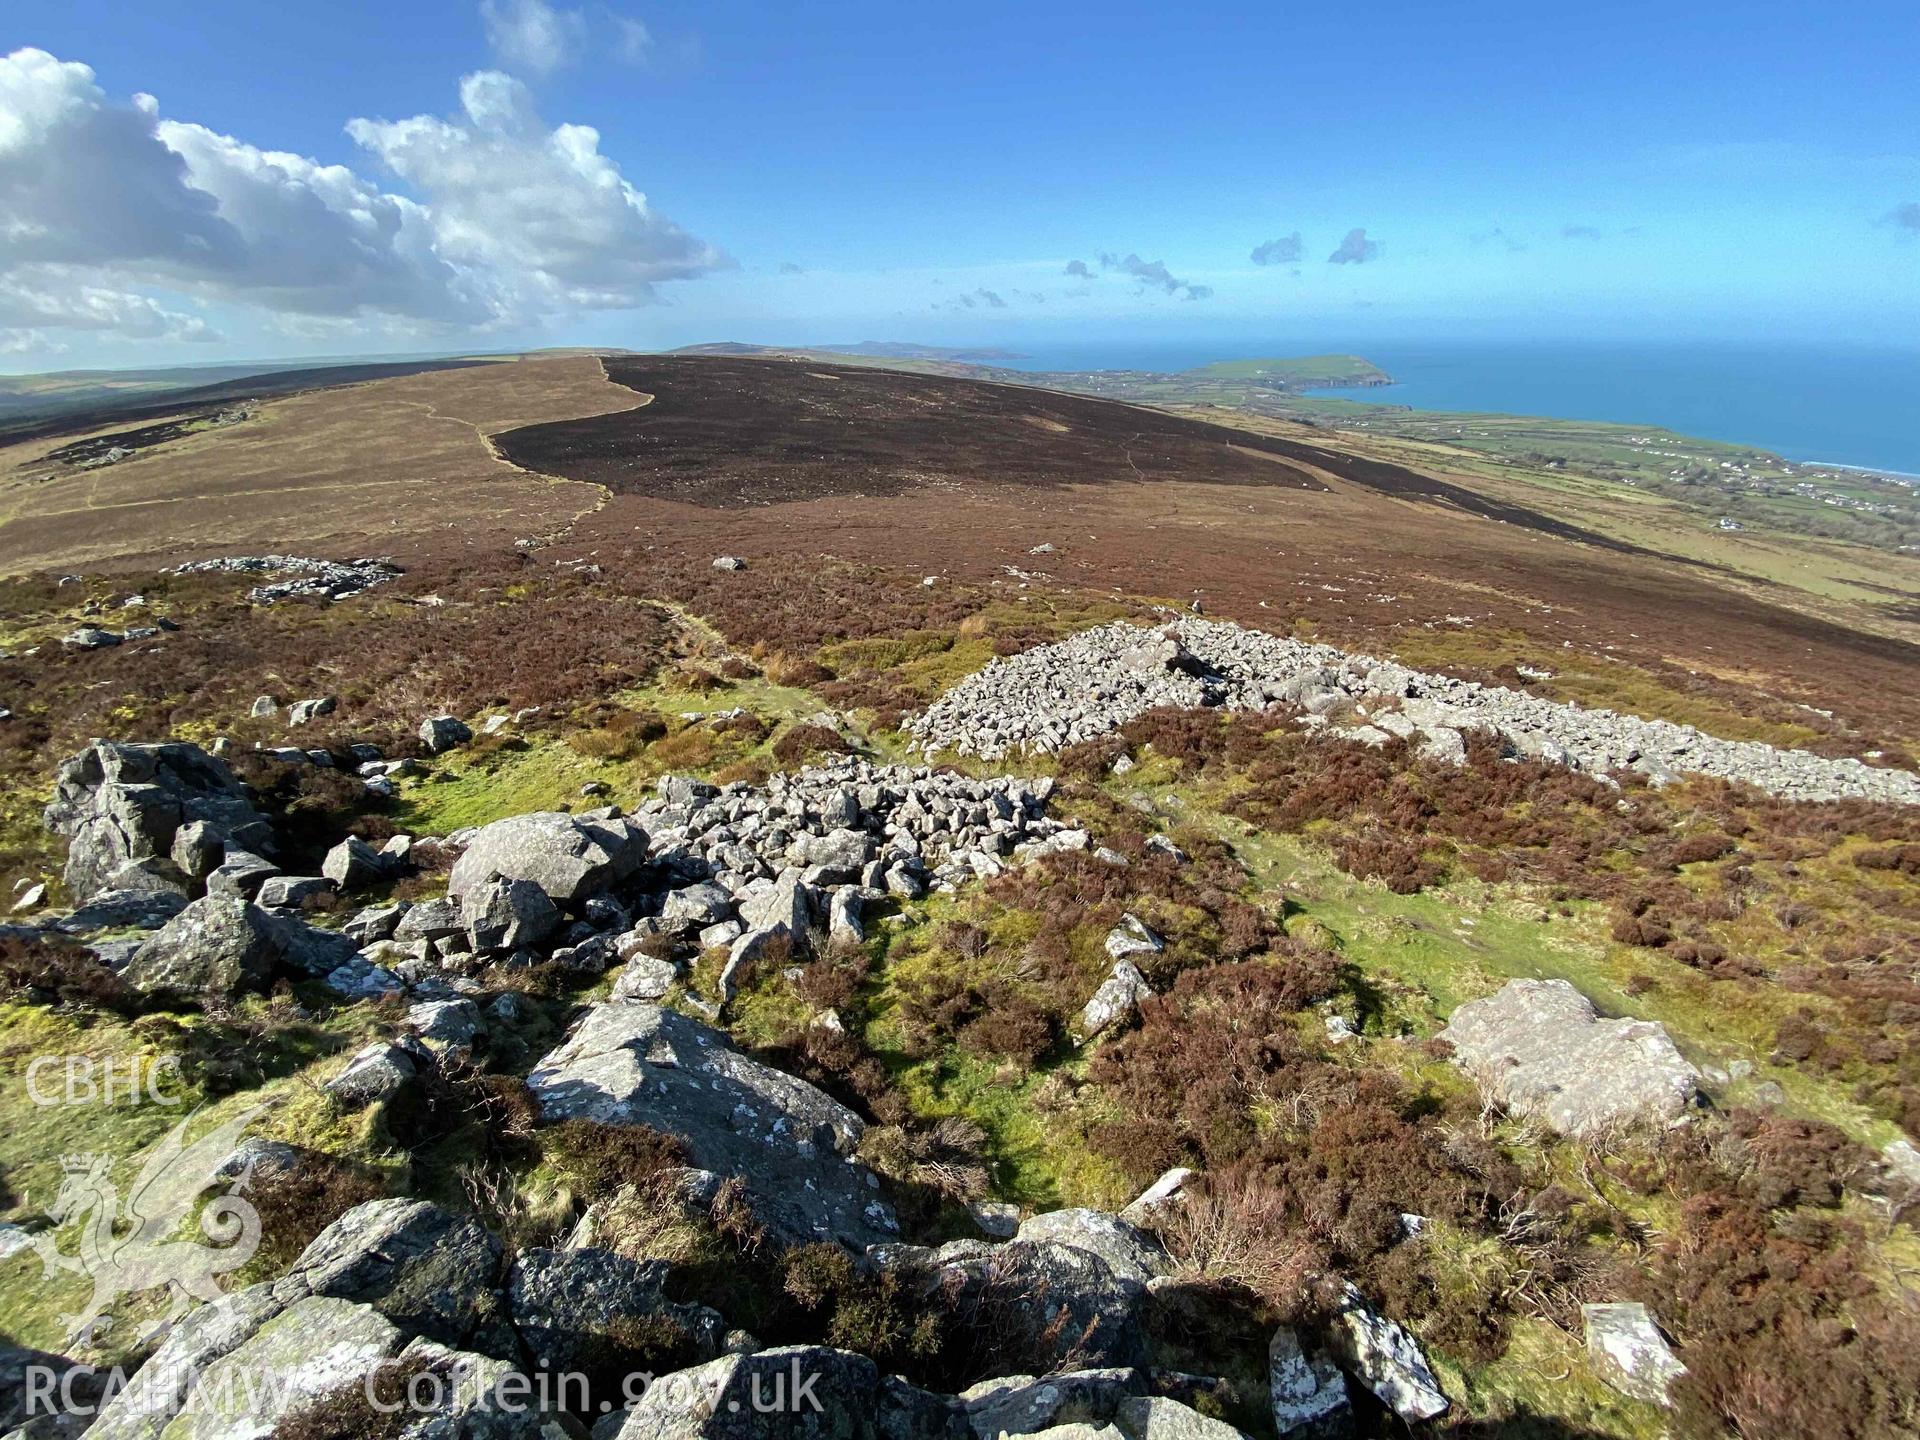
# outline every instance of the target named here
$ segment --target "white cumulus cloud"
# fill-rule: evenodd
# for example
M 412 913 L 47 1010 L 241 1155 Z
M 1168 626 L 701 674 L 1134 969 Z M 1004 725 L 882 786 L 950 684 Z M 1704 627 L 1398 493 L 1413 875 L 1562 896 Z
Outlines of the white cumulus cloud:
M 577 61 L 588 37 L 585 16 L 580 10 L 557 9 L 541 0 L 482 0 L 480 11 L 487 42 L 502 63 L 544 77 Z
M 521 81 L 487 70 L 464 79 L 458 117 L 349 121 L 347 132 L 412 193 L 392 193 L 354 169 L 256 145 L 187 121 L 165 118 L 153 96 L 112 102 L 87 66 L 25 48 L 0 59 L 0 340 L 15 349 L 28 337 L 83 329 L 141 339 L 207 338 L 212 329 L 193 305 L 248 307 L 285 329 L 369 322 L 386 332 L 432 333 L 531 323 L 561 312 L 651 304 L 659 281 L 690 278 L 730 262 L 655 210 L 600 150 L 597 131 L 580 125 L 545 126 Z

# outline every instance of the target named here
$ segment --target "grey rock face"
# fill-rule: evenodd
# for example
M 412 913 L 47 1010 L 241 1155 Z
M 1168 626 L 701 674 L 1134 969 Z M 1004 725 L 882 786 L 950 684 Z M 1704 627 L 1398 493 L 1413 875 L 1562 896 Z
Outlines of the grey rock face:
M 1115 1025 L 1131 1019 L 1138 1011 L 1140 1002 L 1154 993 L 1142 973 L 1130 960 L 1120 959 L 1108 978 L 1098 987 L 1081 1012 L 1077 1025 L 1080 1036 L 1090 1040 Z
M 502 819 L 479 829 L 453 868 L 448 885 L 449 896 L 458 900 L 490 878 L 532 882 L 559 906 L 576 905 L 631 875 L 645 859 L 647 835 L 627 819 L 598 820 L 555 812 L 538 812 Z
M 1412 1423 L 1442 1415 L 1449 1405 L 1416 1341 L 1403 1327 L 1371 1310 L 1355 1286 L 1345 1285 L 1343 1299 L 1329 1327 L 1328 1340 L 1344 1367 L 1403 1420 Z
M 1126 960 L 1136 955 L 1157 954 L 1164 951 L 1164 941 L 1132 913 L 1126 913 L 1106 938 L 1105 948 L 1109 956 L 1117 961 Z
M 1117 1216 L 1086 1208 L 1067 1208 L 1030 1217 L 1018 1228 L 1018 1240 L 1066 1245 L 1098 1256 L 1117 1278 L 1141 1285 L 1168 1272 L 1173 1264 L 1163 1245 L 1153 1236 Z
M 389 1100 L 402 1091 L 417 1075 L 417 1068 L 411 1056 L 400 1047 L 376 1041 L 355 1054 L 344 1069 L 325 1085 L 327 1093 L 349 1107 L 360 1107 Z
M 850 1352 L 822 1347 L 784 1347 L 747 1354 L 728 1354 L 700 1366 L 659 1377 L 627 1414 L 615 1440 L 962 1440 L 965 1432 L 951 1406 L 900 1381 L 882 1378 L 872 1360 Z M 776 1403 L 775 1395 L 788 1396 L 793 1403 Z
M 527 1080 L 546 1120 L 581 1118 L 612 1124 L 645 1124 L 677 1136 L 700 1168 L 744 1177 L 761 1218 L 791 1238 L 810 1241 L 829 1237 L 860 1246 L 889 1238 L 898 1227 L 870 1172 L 851 1158 L 865 1127 L 856 1115 L 804 1081 L 761 1064 L 735 1051 L 720 1032 L 644 1002 L 592 1006 L 566 1043 L 542 1059 Z
M 271 1432 L 275 1421 L 343 1386 L 360 1380 L 402 1345 L 402 1335 L 390 1321 L 371 1308 L 340 1299 L 311 1297 L 295 1302 L 267 1321 L 231 1352 L 211 1364 L 194 1385 L 183 1407 L 162 1432 L 164 1440 L 248 1440 Z
M 1673 1381 L 1686 1374 L 1686 1367 L 1677 1359 L 1643 1304 L 1624 1302 L 1582 1305 L 1587 1352 L 1595 1369 L 1610 1386 L 1633 1398 L 1661 1405 L 1668 1404 L 1668 1391 Z
M 112 875 L 128 864 L 170 857 L 177 832 L 184 825 L 202 821 L 208 828 L 207 843 L 243 839 L 255 847 L 271 843 L 271 830 L 227 765 L 194 745 L 179 743 L 136 745 L 98 741 L 61 765 L 56 777 L 55 794 L 44 814 L 47 826 L 68 839 L 67 886 L 82 902 L 109 888 Z
M 263 880 L 255 896 L 256 902 L 265 908 L 286 909 L 298 908 L 314 897 L 333 894 L 337 887 L 334 881 L 324 876 L 289 876 L 276 874 Z
M 647 1002 L 659 1000 L 666 995 L 677 977 L 677 970 L 671 962 L 642 954 L 636 954 L 627 964 L 615 982 L 612 993 L 614 999 Z
M 976 1440 L 999 1440 L 1003 1436 L 1033 1436 L 1064 1425 L 1105 1426 L 1112 1421 L 1123 1402 L 1146 1394 L 1147 1375 L 1131 1366 L 1070 1371 L 1041 1377 L 1014 1375 L 979 1382 L 955 1397 L 962 1403 L 969 1428 Z
M 1656 778 L 1686 771 L 1741 781 L 1784 798 L 1815 801 L 1857 798 L 1920 805 L 1920 774 L 1749 742 L 1720 739 L 1687 726 L 1542 699 L 1525 692 L 1478 684 L 1220 622 L 1185 617 L 1160 633 L 1123 622 L 1079 633 L 1065 641 L 992 661 L 907 723 L 922 749 L 996 758 L 1016 750 L 1053 751 L 1107 733 L 1159 705 L 1260 709 L 1279 699 L 1325 718 L 1356 702 L 1364 703 L 1377 722 L 1349 735 L 1378 745 L 1395 733 L 1419 742 L 1424 753 L 1454 764 L 1464 758 L 1466 731 L 1491 732 L 1514 751 L 1600 774 L 1628 768 Z
M 1326 1357 L 1306 1354 L 1296 1333 L 1287 1326 L 1277 1328 L 1269 1344 L 1269 1397 L 1276 1433 L 1283 1440 L 1293 1436 L 1303 1440 L 1334 1440 L 1352 1433 L 1351 1404 L 1343 1375 Z
M 409 1008 L 408 1023 L 421 1043 L 434 1052 L 442 1054 L 466 1054 L 486 1029 L 479 1007 L 470 999 L 459 999 L 424 1001 Z
M 694 1360 L 707 1360 L 719 1354 L 727 1327 L 721 1316 L 703 1305 L 671 1303 L 661 1291 L 669 1268 L 662 1262 L 637 1262 L 603 1248 L 527 1249 L 513 1264 L 506 1290 L 513 1325 L 528 1353 L 548 1371 L 562 1373 L 594 1366 L 596 1351 L 604 1352 L 616 1321 L 651 1320 L 656 1329 L 669 1329 L 682 1337 L 676 1346 Z
M 350 836 L 333 847 L 324 858 L 321 869 L 323 875 L 341 889 L 357 889 L 376 883 L 388 873 L 388 862 L 382 853 L 357 836 Z
M 191 903 L 135 951 L 123 977 L 142 993 L 165 999 L 192 1001 L 213 997 L 230 998 L 250 990 L 263 990 L 280 970 L 311 975 L 326 974 L 354 953 L 349 941 L 235 898 L 207 897 Z
M 463 721 L 451 715 L 440 715 L 423 720 L 418 730 L 418 738 L 430 754 L 439 754 L 471 741 L 473 737 L 472 729 Z
M 1455 1062 L 1467 1070 L 1486 1091 L 1514 1111 L 1540 1119 L 1564 1135 L 1588 1135 L 1623 1126 L 1670 1124 L 1684 1114 L 1696 1097 L 1700 1073 L 1680 1055 L 1661 1025 L 1648 1021 L 1599 1019 L 1590 1002 L 1568 982 L 1515 980 L 1494 995 L 1460 1006 L 1439 1036 L 1453 1045 Z
M 305 1293 L 369 1305 L 409 1335 L 422 1335 L 451 1344 L 460 1344 L 498 1324 L 499 1306 L 491 1293 L 500 1276 L 502 1250 L 499 1240 L 474 1221 L 425 1201 L 396 1198 L 366 1202 L 346 1212 L 317 1235 L 275 1288 L 283 1297 Z
M 535 945 L 551 936 L 563 923 L 562 913 L 542 888 L 531 880 L 491 877 L 468 890 L 461 903 L 461 912 L 473 950 L 483 953 L 509 951 Z
M 279 868 L 259 855 L 228 847 L 221 863 L 206 876 L 205 884 L 207 895 L 253 899 L 267 880 L 281 874 Z
M 159 1349 L 134 1374 L 124 1390 L 108 1404 L 87 1433 L 101 1440 L 156 1440 L 186 1404 L 194 1388 L 219 1360 L 242 1346 L 284 1307 L 272 1297 L 270 1285 L 260 1284 L 233 1293 L 191 1311 L 169 1330 Z

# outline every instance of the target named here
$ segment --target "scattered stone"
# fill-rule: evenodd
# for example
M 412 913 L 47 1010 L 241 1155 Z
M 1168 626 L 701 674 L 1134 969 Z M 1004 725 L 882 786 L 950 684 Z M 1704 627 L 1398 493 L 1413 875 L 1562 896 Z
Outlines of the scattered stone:
M 61 644 L 69 648 L 89 650 L 114 647 L 122 644 L 122 636 L 114 632 L 96 627 L 81 627 L 62 637 Z
M 450 874 L 448 894 L 457 901 L 489 879 L 526 880 L 539 887 L 556 905 L 576 905 L 631 875 L 645 859 L 648 835 L 637 824 L 621 818 L 598 819 L 555 812 L 535 812 L 495 821 L 476 832 Z
M 1392 738 L 1388 729 L 1420 742 L 1422 753 L 1451 764 L 1465 760 L 1465 731 L 1493 732 L 1513 751 L 1602 775 L 1625 768 L 1654 777 L 1693 772 L 1744 782 L 1784 799 L 1812 801 L 1859 799 L 1920 805 L 1920 774 L 1708 735 L 1689 726 L 1552 701 L 1521 691 L 1484 685 L 1224 623 L 1185 617 L 1158 631 L 1118 622 L 1010 657 L 997 657 L 906 723 L 922 750 L 995 758 L 1020 750 L 1051 752 L 1106 734 L 1155 707 L 1262 709 L 1278 701 L 1330 719 L 1325 731 L 1378 745 Z M 1371 723 L 1343 731 L 1339 718 L 1361 704 L 1377 718 Z
M 418 730 L 418 738 L 430 754 L 437 755 L 471 741 L 473 737 L 472 729 L 463 721 L 451 715 L 439 715 L 423 720 Z
M 1140 1002 L 1154 994 L 1142 972 L 1130 960 L 1122 959 L 1115 964 L 1109 976 L 1088 1000 L 1079 1017 L 1077 1028 L 1083 1040 L 1091 1040 L 1114 1026 L 1131 1020 L 1138 1012 Z M 1109 937 L 1109 952 L 1113 942 Z
M 342 890 L 362 889 L 385 878 L 391 870 L 388 860 L 383 854 L 358 836 L 349 836 L 331 849 L 323 860 L 322 875 Z
M 481 954 L 519 950 L 537 945 L 560 929 L 564 921 L 559 909 L 539 885 L 528 879 L 503 879 L 493 875 L 467 891 L 459 907 L 472 948 Z
M 325 876 L 289 876 L 277 874 L 262 880 L 256 895 L 256 902 L 261 906 L 272 909 L 294 909 L 302 907 L 309 900 L 334 893 L 337 887 L 333 880 Z
M 135 951 L 123 974 L 126 981 L 142 993 L 168 1000 L 195 1002 L 208 999 L 229 999 L 249 991 L 264 990 L 277 974 L 324 975 L 353 954 L 351 942 L 236 898 L 210 896 L 189 904 Z
M 351 1108 L 358 1108 L 392 1099 L 409 1085 L 417 1075 L 417 1068 L 411 1056 L 401 1047 L 377 1041 L 356 1053 L 345 1068 L 324 1086 L 327 1093 Z
M 1688 1372 L 1674 1354 L 1644 1305 L 1630 1302 L 1589 1303 L 1582 1306 L 1587 1351 L 1597 1373 L 1613 1388 L 1630 1397 L 1665 1406 L 1671 1382 Z
M 1442 1415 L 1449 1406 L 1417 1342 L 1403 1327 L 1371 1310 L 1356 1287 L 1346 1283 L 1343 1288 L 1343 1298 L 1329 1328 L 1329 1341 L 1344 1367 L 1408 1424 Z
M 256 586 L 248 592 L 248 599 L 255 604 L 270 604 L 283 598 L 312 597 L 337 601 L 392 579 L 402 573 L 398 567 L 383 559 L 364 558 L 341 562 L 286 555 L 231 557 L 189 563 L 176 567 L 172 573 L 295 573 L 297 578 Z
M 1123 915 L 1119 924 L 1110 931 L 1105 942 L 1106 953 L 1114 960 L 1121 961 L 1140 954 L 1158 954 L 1164 951 L 1164 940 L 1130 912 Z
M 325 696 L 295 702 L 289 709 L 288 726 L 303 726 L 318 718 L 332 714 L 337 710 L 338 700 L 333 696 Z
M 1270 1340 L 1268 1359 L 1270 1405 L 1276 1433 L 1283 1440 L 1332 1440 L 1352 1433 L 1351 1404 L 1343 1375 L 1326 1356 L 1307 1354 L 1293 1328 L 1280 1325 Z
M 648 1002 L 657 1001 L 668 994 L 678 975 L 676 968 L 670 961 L 636 953 L 628 962 L 613 986 L 611 995 L 614 1000 Z
M 1512 1110 L 1541 1120 L 1561 1134 L 1587 1136 L 1624 1126 L 1672 1124 L 1684 1115 L 1696 1100 L 1700 1077 L 1658 1023 L 1628 1019 L 1601 1020 L 1588 1000 L 1563 980 L 1514 980 L 1492 996 L 1460 1006 L 1438 1036 L 1453 1046 L 1453 1058 L 1487 1093 Z

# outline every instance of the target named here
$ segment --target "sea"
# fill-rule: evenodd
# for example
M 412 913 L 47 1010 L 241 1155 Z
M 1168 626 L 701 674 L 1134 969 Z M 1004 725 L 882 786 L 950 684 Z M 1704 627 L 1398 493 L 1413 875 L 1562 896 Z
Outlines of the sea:
M 1434 411 L 1489 412 L 1657 426 L 1691 436 L 1753 446 L 1802 462 L 1824 462 L 1920 479 L 1920 349 L 1772 344 L 1694 343 L 1362 341 L 1333 336 L 1302 340 L 1244 342 L 1147 340 L 1012 346 L 1022 357 L 995 363 L 1026 370 L 1134 369 L 1176 372 L 1218 360 L 1327 353 L 1361 354 L 1395 378 L 1390 387 L 1315 391 L 1319 394 Z

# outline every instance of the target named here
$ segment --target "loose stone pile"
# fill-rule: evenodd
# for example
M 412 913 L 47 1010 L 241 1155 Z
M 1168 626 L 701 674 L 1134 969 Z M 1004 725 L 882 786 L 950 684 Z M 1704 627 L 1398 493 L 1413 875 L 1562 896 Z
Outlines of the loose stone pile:
M 376 558 L 361 558 L 341 562 L 289 555 L 227 557 L 186 563 L 176 567 L 173 573 L 295 573 L 296 577 L 257 586 L 248 592 L 249 600 L 266 605 L 285 598 L 308 597 L 340 600 L 392 579 L 403 572 L 389 561 Z
M 1185 617 L 1160 631 L 1121 622 L 1081 633 L 1062 642 L 991 662 L 907 723 L 922 750 L 999 758 L 1016 751 L 1052 751 L 1108 733 L 1156 706 L 1258 709 L 1280 702 L 1302 709 L 1304 725 L 1343 728 L 1347 737 L 1377 744 L 1394 735 L 1418 740 L 1424 752 L 1454 761 L 1464 757 L 1463 730 L 1489 731 L 1503 738 L 1513 753 L 1599 774 L 1630 768 L 1662 782 L 1686 771 L 1743 782 L 1783 798 L 1818 802 L 1855 798 L 1920 805 L 1920 775 L 1709 735 L 1689 726 L 1552 701 L 1214 621 Z

